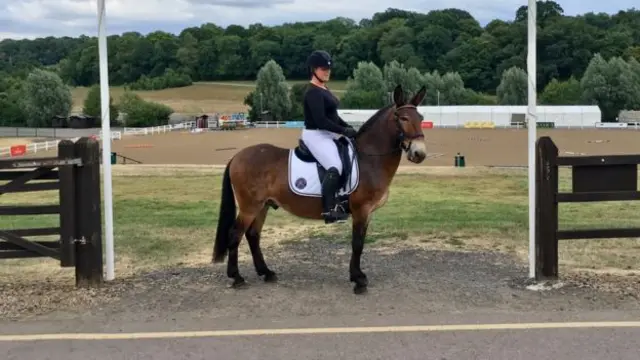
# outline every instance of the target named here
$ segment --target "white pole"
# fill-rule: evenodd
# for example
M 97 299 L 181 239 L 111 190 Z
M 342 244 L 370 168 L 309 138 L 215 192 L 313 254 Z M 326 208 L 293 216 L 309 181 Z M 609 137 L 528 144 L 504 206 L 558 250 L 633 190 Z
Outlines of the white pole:
M 527 122 L 528 130 L 528 172 L 529 219 L 529 278 L 535 277 L 536 260 L 535 255 L 536 251 L 535 244 L 536 229 L 535 228 L 536 215 L 535 200 L 535 165 L 535 147 L 537 126 L 536 91 L 536 37 L 536 17 L 537 13 L 536 0 L 528 0 L 528 54 L 527 58 L 528 80 L 528 118 Z
M 105 241 L 106 259 L 106 274 L 105 279 L 108 281 L 115 279 L 114 266 L 114 250 L 113 227 L 112 190 L 112 185 L 111 164 L 110 160 L 111 152 L 111 138 L 110 123 L 109 100 L 108 63 L 106 38 L 105 29 L 105 0 L 98 0 L 98 22 L 99 62 L 100 87 L 101 101 L 102 143 L 103 177 L 103 189 L 106 243 Z

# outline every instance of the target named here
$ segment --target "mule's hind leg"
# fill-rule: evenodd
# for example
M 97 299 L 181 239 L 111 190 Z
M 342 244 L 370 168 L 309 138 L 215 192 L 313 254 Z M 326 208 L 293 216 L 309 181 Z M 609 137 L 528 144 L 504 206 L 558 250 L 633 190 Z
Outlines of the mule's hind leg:
M 258 276 L 264 276 L 264 282 L 273 282 L 277 281 L 277 277 L 276 273 L 269 269 L 264 259 L 260 246 L 260 242 L 261 232 L 270 206 L 265 206 L 255 218 L 251 225 L 248 229 L 245 234 L 247 238 L 252 256 L 254 265 Z
M 241 211 L 236 218 L 234 225 L 230 233 L 230 239 L 228 249 L 227 276 L 233 280 L 232 287 L 238 287 L 245 284 L 245 279 L 240 274 L 238 264 L 238 248 L 243 235 L 255 218 L 256 214 L 247 213 Z

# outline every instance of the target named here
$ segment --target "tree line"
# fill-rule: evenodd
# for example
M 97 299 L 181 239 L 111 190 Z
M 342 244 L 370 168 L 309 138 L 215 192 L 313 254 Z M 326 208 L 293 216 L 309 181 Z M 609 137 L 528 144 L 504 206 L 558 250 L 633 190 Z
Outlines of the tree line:
M 422 73 L 415 67 L 408 67 L 394 60 L 380 68 L 372 62 L 360 62 L 347 82 L 346 90 L 341 99 L 340 107 L 351 109 L 378 109 L 391 102 L 391 95 L 395 86 L 401 85 L 409 97 L 416 93 L 423 85 L 427 87 L 427 95 L 421 105 L 528 105 L 528 76 L 524 70 L 516 66 L 511 67 L 503 72 L 494 98 L 481 94 L 467 87 L 458 72 L 448 72 L 442 75 L 437 71 Z M 606 61 L 601 54 L 595 54 L 590 61 L 581 80 L 571 77 L 565 81 L 552 80 L 543 90 L 537 104 L 546 105 L 599 105 L 602 115 L 602 121 L 615 121 L 621 110 L 640 110 L 640 63 L 632 57 L 627 61 L 620 57 L 613 57 Z M 296 84 L 289 88 L 282 67 L 273 60 L 269 60 L 258 72 L 255 90 L 248 94 L 244 103 L 250 107 L 249 118 L 257 121 L 266 110 L 273 119 L 281 121 L 295 118 L 302 119 L 302 101 L 305 89 L 310 84 Z
M 422 72 L 457 72 L 466 86 L 477 92 L 495 94 L 503 72 L 514 66 L 526 69 L 527 22 L 527 6 L 516 9 L 513 21 L 493 20 L 484 27 L 466 11 L 458 9 L 434 10 L 424 14 L 392 8 L 357 23 L 351 19 L 339 17 L 328 21 L 298 22 L 269 27 L 258 23 L 245 27 L 234 25 L 223 28 L 211 23 L 185 29 L 177 35 L 157 30 L 145 36 L 134 31 L 112 36 L 108 40 L 110 80 L 114 85 L 136 84 L 137 88 L 155 88 L 199 81 L 232 80 L 254 80 L 261 66 L 271 59 L 280 64 L 287 79 L 306 79 L 305 59 L 313 49 L 325 49 L 334 55 L 336 67 L 333 75 L 335 79 L 347 79 L 360 62 L 370 62 L 381 68 L 393 60 Z M 565 16 L 562 7 L 554 1 L 538 1 L 538 86 L 541 90 L 554 79 L 564 81 L 581 78 L 593 56 L 599 52 L 606 60 L 615 56 L 640 59 L 640 10 L 620 11 L 615 15 L 588 13 L 578 16 Z M 25 76 L 35 67 L 48 67 L 59 73 L 65 83 L 78 86 L 91 86 L 99 81 L 97 38 L 82 36 L 77 38 L 63 37 L 50 37 L 33 40 L 5 40 L 0 43 L 0 71 Z
M 24 80 L 15 78 L 0 78 L 0 126 L 53 127 L 60 126 L 55 118 L 60 117 L 66 118 L 70 115 L 73 104 L 73 98 L 69 87 L 57 73 L 46 69 L 36 68 L 27 75 Z M 125 90 L 118 101 L 118 105 L 114 104 L 113 98 L 109 97 L 109 113 L 112 126 L 117 125 L 117 119 L 121 113 L 125 115 L 125 125 L 132 127 L 141 127 L 161 125 L 167 124 L 169 117 L 174 111 L 166 105 L 145 100 L 130 90 Z M 95 119 L 94 126 L 101 126 L 101 98 L 99 84 L 94 84 L 90 88 L 83 102 L 83 114 Z

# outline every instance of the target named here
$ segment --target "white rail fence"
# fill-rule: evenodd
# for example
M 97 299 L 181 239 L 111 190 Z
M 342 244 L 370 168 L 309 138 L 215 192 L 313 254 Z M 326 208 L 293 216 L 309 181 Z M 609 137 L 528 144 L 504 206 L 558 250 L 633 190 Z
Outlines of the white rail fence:
M 39 152 L 48 151 L 57 149 L 58 144 L 62 139 L 55 139 L 55 140 L 40 142 L 35 142 L 27 144 L 17 144 L 12 146 L 2 147 L 0 149 L 0 158 L 6 158 L 12 156 L 11 151 L 12 147 L 21 145 L 25 146 L 24 154 L 31 154 Z M 111 131 L 111 140 L 122 140 L 122 132 L 118 131 Z M 98 140 L 102 140 L 102 131 L 100 134 L 95 136 Z M 69 140 L 76 141 L 81 137 L 76 137 L 71 139 Z
M 138 128 L 124 127 L 124 135 L 150 135 L 163 133 L 170 132 L 176 130 L 191 129 L 195 127 L 196 123 L 194 120 L 190 122 L 185 122 L 171 125 L 153 126 L 155 127 Z
M 193 121 L 176 124 L 157 126 L 142 128 L 136 128 L 126 127 L 121 131 L 111 131 L 111 140 L 121 140 L 123 135 L 134 135 L 134 136 L 159 134 L 179 130 L 190 130 L 196 126 L 196 122 Z M 18 144 L 21 145 L 25 145 L 25 154 L 29 154 L 56 149 L 58 144 L 63 139 L 57 139 L 51 141 L 28 143 L 30 144 Z M 12 146 L 9 146 L 0 148 L 0 158 L 4 158 L 11 157 L 11 150 Z M 102 139 L 102 131 L 100 131 L 99 135 L 94 135 L 98 139 Z M 76 141 L 79 137 L 71 138 L 72 141 Z

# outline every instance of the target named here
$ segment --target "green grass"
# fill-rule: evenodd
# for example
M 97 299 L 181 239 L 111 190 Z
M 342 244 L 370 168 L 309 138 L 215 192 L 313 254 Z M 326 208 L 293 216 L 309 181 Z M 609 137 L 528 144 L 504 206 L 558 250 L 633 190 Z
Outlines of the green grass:
M 525 174 L 488 173 L 472 175 L 398 174 L 394 180 L 387 204 L 375 213 L 367 237 L 368 243 L 406 243 L 438 249 L 474 250 L 494 250 L 508 252 L 525 259 L 527 250 L 527 183 Z M 175 177 L 149 175 L 135 176 L 114 176 L 115 243 L 119 269 L 142 269 L 182 263 L 200 263 L 209 261 L 215 231 L 219 202 L 221 177 L 187 172 Z M 637 267 L 637 258 L 640 253 L 640 241 L 633 239 L 617 240 L 582 240 L 561 242 L 560 254 L 562 265 L 576 268 L 603 268 L 626 269 Z M 638 226 L 638 202 L 611 202 L 607 203 L 562 205 L 559 212 L 561 229 L 576 228 Z M 294 241 L 307 237 L 318 237 L 331 241 L 348 242 L 350 234 L 349 226 L 325 226 L 320 222 L 301 220 L 279 210 L 270 212 L 264 232 L 263 241 L 267 246 L 275 241 Z M 58 220 L 53 216 L 23 216 L 19 217 L 0 217 L 0 229 L 56 226 Z M 1 201 L 14 204 L 57 203 L 56 192 L 4 194 Z M 0 275 L 37 269 L 44 262 L 54 269 L 56 263 L 44 260 L 3 260 L 0 264 Z M 563 179 L 562 187 L 566 187 L 570 179 Z M 243 252 L 249 253 L 244 245 Z

